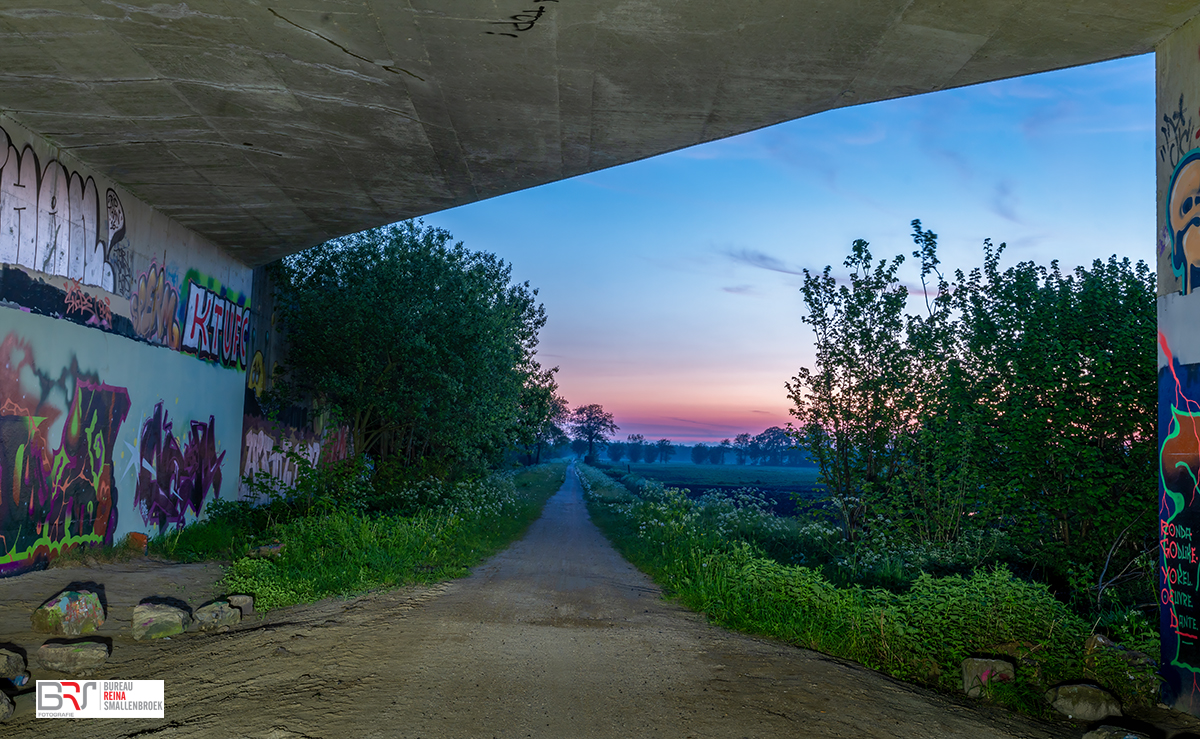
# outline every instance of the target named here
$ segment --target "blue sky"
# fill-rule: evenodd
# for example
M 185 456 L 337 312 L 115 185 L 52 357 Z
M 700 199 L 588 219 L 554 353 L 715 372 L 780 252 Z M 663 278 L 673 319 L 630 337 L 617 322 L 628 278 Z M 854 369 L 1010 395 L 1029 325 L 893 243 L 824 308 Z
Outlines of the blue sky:
M 615 415 L 621 431 L 682 442 L 711 441 L 788 422 L 785 382 L 802 366 L 812 366 L 811 333 L 801 321 L 800 271 L 840 265 L 855 238 L 867 239 L 876 257 L 912 252 L 909 222 L 915 217 L 937 233 L 944 267 L 966 269 L 979 264 L 983 238 L 1008 244 L 1004 262 L 1058 260 L 1067 268 L 1114 254 L 1153 263 L 1155 243 L 1155 127 L 1153 54 L 1095 65 L 833 111 L 428 216 L 425 223 L 445 228 L 472 249 L 494 252 L 512 264 L 515 277 L 538 288 L 549 317 L 538 351 L 544 365 L 558 365 L 561 391 L 572 405 L 599 403 Z M 905 279 L 918 283 L 915 269 Z

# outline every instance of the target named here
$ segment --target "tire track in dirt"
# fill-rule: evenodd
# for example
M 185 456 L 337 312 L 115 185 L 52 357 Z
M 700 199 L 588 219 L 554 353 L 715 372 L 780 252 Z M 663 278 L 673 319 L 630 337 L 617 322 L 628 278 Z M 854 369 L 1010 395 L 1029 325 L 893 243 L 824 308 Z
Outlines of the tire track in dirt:
M 43 737 L 68 731 L 73 737 L 241 737 L 261 739 L 528 737 L 597 739 L 603 737 L 946 737 L 1046 739 L 1081 735 L 1077 727 L 1039 722 L 894 681 L 886 676 L 813 652 L 731 633 L 704 623 L 702 618 L 664 600 L 651 581 L 621 558 L 590 521 L 573 471 L 522 540 L 476 569 L 469 578 L 436 586 L 372 593 L 350 600 L 331 600 L 277 611 L 228 633 L 141 643 L 117 633 L 111 662 L 96 679 L 166 679 L 166 719 L 59 723 L 34 719 L 32 694 L 18 697 L 18 713 L 3 726 L 5 737 Z M 40 642 L 36 635 L 20 634 L 29 648 Z

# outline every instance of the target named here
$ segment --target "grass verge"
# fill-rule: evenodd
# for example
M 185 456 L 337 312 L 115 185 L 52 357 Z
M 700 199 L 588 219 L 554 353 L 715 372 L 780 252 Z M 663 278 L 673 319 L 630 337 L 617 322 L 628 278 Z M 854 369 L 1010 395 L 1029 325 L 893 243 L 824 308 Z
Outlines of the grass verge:
M 1068 681 L 1096 681 L 1116 693 L 1127 709 L 1151 706 L 1157 695 L 1157 680 L 1152 668 L 1115 651 L 1085 655 L 1090 626 L 1053 597 L 1046 587 L 1014 578 L 1006 569 L 978 570 L 969 576 L 919 576 L 908 591 L 896 593 L 881 589 L 835 586 L 816 569 L 774 562 L 755 544 L 730 538 L 703 505 L 677 490 L 649 488 L 637 496 L 595 469 L 578 466 L 592 519 L 626 558 L 648 574 L 671 595 L 721 626 L 786 642 L 855 661 L 896 677 L 950 691 L 962 689 L 961 660 L 971 656 L 1006 657 L 1017 665 L 1017 677 L 1011 683 L 986 686 L 993 701 L 1031 715 L 1048 717 L 1054 714 L 1041 697 L 1046 687 Z
M 247 506 L 227 506 L 207 519 L 151 541 L 151 552 L 179 560 L 230 559 L 224 579 L 225 590 L 254 595 L 257 610 L 265 610 L 318 600 L 330 596 L 346 596 L 378 588 L 439 581 L 465 575 L 469 568 L 515 541 L 539 515 L 546 500 L 560 488 L 566 466 L 561 463 L 528 468 L 517 473 L 501 473 L 482 481 L 454 484 L 422 482 L 423 494 L 437 501 L 412 515 L 382 512 L 368 513 L 354 508 L 335 508 L 286 520 L 271 520 L 271 515 Z M 251 557 L 247 554 L 260 543 L 279 543 L 278 557 Z M 436 496 L 430 496 L 430 487 L 438 487 Z

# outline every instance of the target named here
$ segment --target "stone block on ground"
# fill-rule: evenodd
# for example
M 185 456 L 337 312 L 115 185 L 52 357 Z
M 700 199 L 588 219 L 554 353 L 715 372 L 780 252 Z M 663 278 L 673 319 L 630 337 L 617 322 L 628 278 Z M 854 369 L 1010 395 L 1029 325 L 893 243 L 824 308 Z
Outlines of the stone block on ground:
M 6 721 L 13 713 L 15 709 L 15 706 L 12 700 L 4 693 L 0 691 L 0 722 Z
M 85 676 L 98 669 L 107 661 L 109 654 L 107 646 L 103 643 L 91 642 L 76 642 L 72 643 L 45 643 L 39 649 L 36 656 L 38 664 L 43 668 L 73 675 Z
M 991 658 L 968 658 L 962 661 L 962 681 L 963 689 L 970 697 L 979 697 L 983 692 L 984 687 L 993 680 L 1005 681 L 1015 679 L 1015 670 L 1013 664 L 1007 660 Z
M 1086 684 L 1075 684 L 1058 686 L 1047 691 L 1045 698 L 1056 710 L 1072 719 L 1083 721 L 1099 721 L 1109 717 L 1123 715 L 1118 699 L 1108 691 L 1098 686 Z
M 233 607 L 227 601 L 218 601 L 199 608 L 194 612 L 195 628 L 201 631 L 209 631 L 218 629 L 223 626 L 232 626 L 238 624 L 241 619 L 241 611 Z
M 142 603 L 135 606 L 132 621 L 133 639 L 142 640 L 167 637 L 183 633 L 190 625 L 192 620 L 187 611 L 171 605 L 160 603 Z
M 104 623 L 105 618 L 103 608 L 98 595 L 86 590 L 64 591 L 50 599 L 31 615 L 32 629 L 37 632 L 66 636 L 77 636 L 92 633 Z
M 1107 725 L 1103 725 L 1091 731 L 1084 735 L 1083 739 L 1149 739 L 1148 735 L 1119 727 Z
M 26 670 L 26 662 L 21 654 L 4 649 L 0 649 L 0 678 L 12 678 L 25 672 Z
M 254 613 L 254 597 L 250 595 L 229 595 L 226 599 L 230 606 L 239 610 L 243 618 Z

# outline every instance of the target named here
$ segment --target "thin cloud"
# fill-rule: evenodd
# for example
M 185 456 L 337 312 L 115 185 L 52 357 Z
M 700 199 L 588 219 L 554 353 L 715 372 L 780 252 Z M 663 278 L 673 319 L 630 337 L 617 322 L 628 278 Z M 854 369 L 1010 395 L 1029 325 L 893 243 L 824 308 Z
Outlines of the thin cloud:
M 997 215 L 1012 222 L 1020 224 L 1021 222 L 1016 213 L 1017 196 L 1013 190 L 1011 183 L 1007 180 L 1002 180 L 995 185 L 989 205 L 990 210 Z
M 752 295 L 758 293 L 752 285 L 746 284 L 747 285 L 729 286 L 720 288 L 725 292 L 737 295 Z
M 1024 135 L 1028 137 L 1033 137 L 1046 132 L 1060 122 L 1072 117 L 1077 111 L 1078 106 L 1072 101 L 1061 101 L 1051 105 L 1039 106 L 1033 113 L 1025 117 L 1021 124 Z
M 724 252 L 727 257 L 735 262 L 762 269 L 786 274 L 803 276 L 803 271 L 789 265 L 777 258 L 760 251 L 744 248 L 739 249 L 729 249 Z

